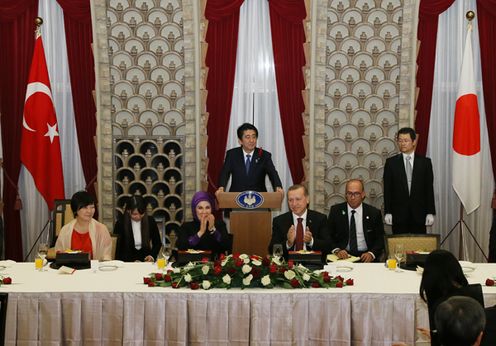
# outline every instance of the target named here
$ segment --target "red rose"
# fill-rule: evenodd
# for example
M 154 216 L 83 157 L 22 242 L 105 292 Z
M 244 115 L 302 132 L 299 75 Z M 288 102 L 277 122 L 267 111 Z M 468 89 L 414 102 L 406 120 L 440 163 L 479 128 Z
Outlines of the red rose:
M 196 290 L 199 289 L 200 286 L 199 285 L 197 282 L 191 282 L 190 287 L 192 290 Z
M 244 263 L 244 261 L 242 259 L 238 258 L 235 260 L 235 266 L 237 267 L 241 267 Z
M 222 261 L 224 260 L 226 256 L 222 253 L 219 255 L 219 260 Z
M 494 286 L 495 284 L 495 280 L 489 278 L 487 279 L 486 280 L 485 285 L 488 286 Z
M 346 285 L 351 286 L 355 285 L 354 284 L 354 280 L 350 278 L 345 281 Z
M 268 257 L 264 257 L 262 260 L 262 265 L 265 266 L 269 266 L 270 264 L 271 263 L 269 258 Z
M 155 282 L 154 282 L 150 280 L 148 283 L 148 287 L 155 287 Z
M 238 253 L 233 253 L 232 258 L 234 259 L 238 259 L 240 256 L 240 254 Z
M 275 264 L 271 264 L 269 268 L 270 273 L 276 273 L 277 271 L 277 266 Z
M 339 275 L 335 277 L 338 281 L 343 282 L 344 280 L 344 278 Z
M 205 264 L 209 262 L 209 261 L 208 257 L 203 257 L 201 261 L 201 262 Z
M 215 266 L 214 269 L 214 275 L 219 276 L 222 272 L 222 268 L 219 266 Z
M 343 286 L 343 282 L 342 281 L 338 281 L 336 284 L 337 289 L 338 288 L 342 288 Z
M 260 256 L 256 255 L 251 255 L 250 258 L 252 260 L 260 260 L 261 259 Z
M 221 261 L 220 260 L 216 260 L 215 262 L 214 260 L 214 266 L 221 266 Z
M 252 274 L 254 278 L 259 278 L 261 273 L 261 272 L 260 268 L 254 267 L 253 267 L 251 271 L 251 275 Z
M 179 288 L 180 287 L 178 282 L 173 282 L 171 286 L 173 288 Z
M 229 274 L 234 275 L 236 273 L 236 269 L 234 268 L 229 268 L 228 271 Z
M 293 260 L 289 260 L 288 263 L 288 267 L 289 269 L 293 269 L 294 265 L 294 261 Z
M 172 277 L 169 275 L 165 275 L 164 277 L 164 281 L 166 282 L 170 282 L 172 281 Z
M 294 288 L 299 288 L 300 286 L 300 285 L 299 281 L 295 278 L 293 278 L 290 282 L 291 286 Z
M 149 277 L 143 277 L 143 282 L 144 284 L 148 284 L 151 280 L 151 278 Z
M 155 273 L 155 278 L 158 282 L 159 281 L 163 280 L 163 274 L 161 273 Z
M 4 285 L 5 284 L 7 285 L 12 283 L 12 279 L 9 277 L 4 277 L 2 281 Z
M 316 288 L 318 288 L 322 286 L 318 283 L 320 282 L 315 281 L 313 283 L 312 281 L 311 287 Z
M 322 277 L 329 277 L 329 273 L 326 271 L 324 271 L 320 274 L 322 274 Z
M 283 274 L 284 274 L 285 271 L 287 271 L 287 269 L 283 267 L 280 267 L 279 270 L 280 273 Z
M 323 279 L 324 282 L 329 283 L 331 279 L 330 276 L 326 275 L 328 276 L 324 276 Z

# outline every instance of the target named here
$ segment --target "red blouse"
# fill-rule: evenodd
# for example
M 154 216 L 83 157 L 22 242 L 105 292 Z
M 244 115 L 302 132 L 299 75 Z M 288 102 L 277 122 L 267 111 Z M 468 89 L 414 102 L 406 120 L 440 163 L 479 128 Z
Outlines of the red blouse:
M 90 258 L 93 258 L 92 251 L 92 244 L 89 232 L 81 233 L 80 233 L 75 230 L 72 231 L 71 244 L 71 250 L 79 250 L 90 254 Z

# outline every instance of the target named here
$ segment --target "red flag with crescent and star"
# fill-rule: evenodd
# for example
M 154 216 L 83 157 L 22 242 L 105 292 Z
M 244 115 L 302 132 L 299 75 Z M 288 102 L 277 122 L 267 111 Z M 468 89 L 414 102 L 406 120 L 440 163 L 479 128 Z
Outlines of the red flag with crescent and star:
M 48 205 L 49 210 L 53 210 L 55 199 L 65 199 L 63 174 L 60 143 L 57 121 L 52 97 L 50 83 L 41 35 L 38 28 L 36 35 L 35 47 L 28 82 L 25 100 L 21 145 L 21 161 L 30 173 L 38 190 Z

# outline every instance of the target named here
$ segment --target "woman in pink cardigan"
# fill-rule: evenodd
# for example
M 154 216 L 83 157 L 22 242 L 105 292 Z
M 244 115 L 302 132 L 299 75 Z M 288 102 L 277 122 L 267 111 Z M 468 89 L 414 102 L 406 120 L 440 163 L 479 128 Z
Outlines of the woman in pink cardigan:
M 63 226 L 57 239 L 55 246 L 55 251 L 59 252 L 67 250 L 78 250 L 90 253 L 91 259 L 104 260 L 111 260 L 112 242 L 108 229 L 105 225 L 93 219 L 95 211 L 95 202 L 92 196 L 87 191 L 79 191 L 74 194 L 71 199 L 71 208 L 74 214 L 75 219 Z

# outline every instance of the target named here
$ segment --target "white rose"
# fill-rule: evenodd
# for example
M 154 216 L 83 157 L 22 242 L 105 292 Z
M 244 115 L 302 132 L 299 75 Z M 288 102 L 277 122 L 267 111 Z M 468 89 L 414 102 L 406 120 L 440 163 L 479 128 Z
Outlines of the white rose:
M 209 271 L 209 267 L 206 265 L 205 264 L 202 268 L 202 271 L 203 275 L 207 275 Z
M 261 282 L 263 285 L 264 286 L 269 286 L 267 285 L 271 284 L 270 276 L 268 275 L 266 275 L 262 277 Z
M 250 285 L 251 281 L 253 277 L 253 275 L 251 274 L 249 275 L 243 279 L 243 285 L 247 286 Z
M 303 276 L 303 280 L 305 281 L 309 281 L 310 279 L 310 275 L 306 273 L 304 273 Z
M 227 257 L 221 262 L 221 266 L 223 267 L 227 264 L 228 260 L 229 257 Z
M 291 270 L 288 270 L 284 272 L 284 275 L 286 279 L 291 280 L 294 278 L 295 278 L 295 272 Z
M 272 262 L 276 264 L 276 265 L 280 265 L 282 264 L 281 259 L 277 257 L 273 257 L 272 260 Z
M 243 274 L 247 274 L 251 272 L 252 268 L 247 264 L 246 264 L 242 266 L 242 270 Z
M 180 273 L 180 268 L 175 267 L 174 269 L 173 267 L 173 273 L 177 273 L 175 274 Z
M 252 264 L 256 266 L 261 266 L 262 262 L 258 260 L 252 260 Z
M 211 285 L 210 281 L 206 280 L 203 280 L 202 285 L 203 289 L 208 290 L 211 286 Z
M 189 282 L 187 283 L 191 282 L 192 278 L 190 274 L 189 273 L 185 275 L 184 278 L 185 282 Z
M 249 259 L 249 256 L 246 254 L 240 254 L 239 258 L 244 259 L 242 260 Z
M 243 262 L 246 264 L 250 263 L 250 258 L 245 258 L 244 257 Z
M 231 277 L 227 274 L 225 274 L 222 279 L 224 283 L 229 285 L 231 282 Z

